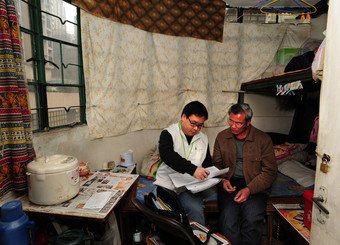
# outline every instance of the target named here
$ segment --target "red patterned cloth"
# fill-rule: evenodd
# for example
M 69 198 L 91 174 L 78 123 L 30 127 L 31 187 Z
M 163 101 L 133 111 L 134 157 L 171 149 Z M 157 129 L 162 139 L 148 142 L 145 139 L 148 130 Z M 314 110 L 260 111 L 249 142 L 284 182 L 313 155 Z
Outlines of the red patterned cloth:
M 274 146 L 274 151 L 276 160 L 279 160 L 285 158 L 291 154 L 291 151 L 295 149 L 296 147 L 296 145 L 295 144 L 286 142 L 282 144 Z
M 23 191 L 27 190 L 26 165 L 33 160 L 35 154 L 32 143 L 31 116 L 28 104 L 28 93 L 27 86 L 24 79 L 24 73 L 22 67 L 22 58 L 20 40 L 19 27 L 15 7 L 15 2 L 10 0 L 1 0 L 0 3 L 0 198 L 10 190 Z
M 94 15 L 107 18 L 120 23 L 127 24 L 146 31 L 176 36 L 182 36 L 191 37 L 222 42 L 226 3 L 221 0 L 160 0 L 156 1 L 152 0 L 72 0 L 72 4 Z

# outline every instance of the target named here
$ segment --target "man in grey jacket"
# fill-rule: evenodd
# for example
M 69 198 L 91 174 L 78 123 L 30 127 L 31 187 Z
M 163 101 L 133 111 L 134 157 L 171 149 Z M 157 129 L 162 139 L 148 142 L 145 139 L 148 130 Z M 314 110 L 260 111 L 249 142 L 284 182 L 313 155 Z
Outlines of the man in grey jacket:
M 243 244 L 260 244 L 261 240 L 267 197 L 272 184 L 277 176 L 277 167 L 272 142 L 270 138 L 267 134 L 252 126 L 251 121 L 253 114 L 252 110 L 248 104 L 242 103 L 232 105 L 228 112 L 229 117 L 228 120 L 229 127 L 218 134 L 215 142 L 213 156 L 212 160 L 214 165 L 220 169 L 229 167 L 229 172 L 223 177 L 222 184 L 218 191 L 218 199 L 220 212 L 219 223 L 221 233 L 225 235 L 230 240 L 233 245 Z

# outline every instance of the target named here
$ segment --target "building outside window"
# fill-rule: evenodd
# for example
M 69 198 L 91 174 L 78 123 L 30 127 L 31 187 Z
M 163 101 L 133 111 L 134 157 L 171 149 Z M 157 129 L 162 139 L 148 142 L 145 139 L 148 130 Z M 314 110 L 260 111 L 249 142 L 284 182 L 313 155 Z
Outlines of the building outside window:
M 85 123 L 85 91 L 81 51 L 80 28 L 80 13 L 78 8 L 62 0 L 37 0 L 27 1 L 21 0 L 16 2 L 21 31 L 21 37 L 23 45 L 23 65 L 25 70 L 25 74 L 29 87 L 29 100 L 32 113 L 32 129 L 35 131 L 47 130 L 53 128 L 81 123 Z

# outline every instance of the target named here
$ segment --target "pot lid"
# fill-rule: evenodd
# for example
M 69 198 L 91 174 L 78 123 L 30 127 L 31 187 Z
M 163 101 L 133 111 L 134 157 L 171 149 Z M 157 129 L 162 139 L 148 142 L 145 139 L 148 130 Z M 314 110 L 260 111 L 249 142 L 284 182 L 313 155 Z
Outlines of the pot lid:
M 50 173 L 56 173 L 65 171 L 73 169 L 77 167 L 78 167 L 78 161 L 75 157 L 57 154 L 58 155 L 54 155 L 47 157 L 41 157 L 32 162 L 27 165 L 27 171 L 31 173 L 41 174 Z

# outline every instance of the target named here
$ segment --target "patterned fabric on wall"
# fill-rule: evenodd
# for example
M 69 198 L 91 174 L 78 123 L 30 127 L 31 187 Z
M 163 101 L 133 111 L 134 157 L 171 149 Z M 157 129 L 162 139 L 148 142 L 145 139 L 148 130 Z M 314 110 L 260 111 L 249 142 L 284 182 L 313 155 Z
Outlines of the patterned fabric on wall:
M 31 115 L 28 103 L 28 90 L 24 78 L 24 74 L 22 66 L 22 56 L 21 52 L 19 26 L 16 14 L 14 1 L 8 0 L 1 0 L 0 3 L 0 143 L 0 198 L 10 190 L 23 191 L 27 190 L 26 165 L 33 160 L 35 154 L 32 144 Z
M 160 0 L 156 1 L 152 0 L 106 0 L 102 1 L 96 0 L 72 0 L 72 4 L 77 6 L 86 11 L 99 17 L 104 17 L 120 23 L 132 25 L 142 30 L 176 36 L 184 36 L 210 40 L 222 41 L 225 12 L 226 3 L 221 0 Z
M 277 49 L 283 44 L 288 44 L 292 47 L 298 47 L 304 43 L 310 35 L 310 26 L 247 24 L 225 23 L 223 43 L 186 37 L 176 37 L 146 32 L 130 26 L 99 18 L 81 11 L 84 68 L 86 85 L 87 121 L 91 138 L 96 138 L 113 136 L 144 129 L 161 129 L 178 120 L 184 105 L 193 100 L 198 100 L 206 105 L 209 113 L 209 118 L 206 123 L 206 127 L 225 126 L 228 107 L 236 102 L 241 83 L 247 81 L 260 78 L 262 74 L 274 60 Z

